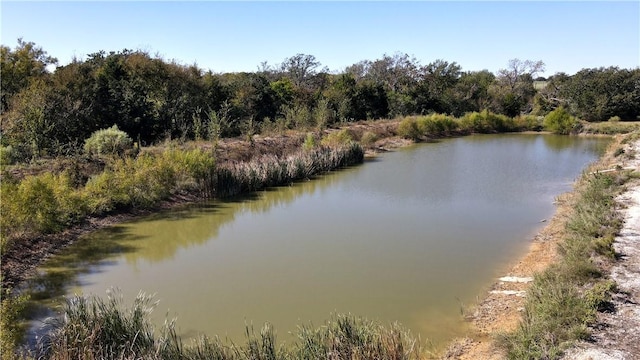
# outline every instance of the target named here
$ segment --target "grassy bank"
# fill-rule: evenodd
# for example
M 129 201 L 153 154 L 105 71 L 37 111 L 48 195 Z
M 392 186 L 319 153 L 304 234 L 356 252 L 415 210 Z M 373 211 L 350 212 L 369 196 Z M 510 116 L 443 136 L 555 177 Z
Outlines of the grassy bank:
M 615 283 L 605 278 L 605 265 L 615 260 L 613 245 L 615 237 L 622 225 L 615 198 L 620 193 L 622 186 L 629 178 L 639 174 L 626 171 L 615 171 L 600 173 L 592 170 L 584 173 L 578 182 L 571 205 L 572 211 L 567 220 L 559 247 L 560 259 L 546 270 L 536 276 L 528 291 L 522 320 L 516 332 L 502 336 L 501 343 L 506 348 L 509 359 L 558 359 L 567 348 L 575 341 L 589 338 L 589 326 L 594 324 L 597 312 L 606 308 L 610 293 L 615 290 Z M 625 156 L 617 144 L 609 151 L 610 156 Z
M 334 147 L 320 147 L 281 158 L 274 156 L 267 156 L 248 162 L 218 166 L 212 153 L 198 149 L 190 150 L 168 149 L 158 154 L 144 153 L 138 156 L 113 159 L 106 167 L 104 171 L 92 177 L 84 184 L 77 184 L 75 174 L 67 170 L 58 174 L 46 173 L 17 180 L 4 177 L 1 185 L 2 199 L 0 206 L 2 214 L 0 222 L 3 254 L 18 242 L 44 234 L 56 233 L 80 223 L 88 217 L 99 217 L 115 212 L 124 212 L 134 209 L 152 209 L 175 194 L 188 193 L 196 195 L 201 198 L 224 197 L 257 190 L 267 187 L 282 185 L 341 167 L 362 163 L 364 150 L 357 143 L 348 143 Z
M 293 342 L 285 346 L 277 343 L 276 332 L 268 323 L 257 333 L 247 326 L 245 344 L 235 344 L 216 338 L 204 337 L 185 345 L 176 334 L 174 322 L 168 322 L 160 329 L 155 329 L 147 318 L 154 306 L 152 298 L 140 294 L 129 309 L 125 308 L 118 294 L 111 294 L 107 299 L 78 297 L 69 299 L 66 304 L 64 318 L 54 325 L 54 329 L 39 345 L 37 353 L 29 356 L 45 359 L 210 359 L 248 360 L 261 359 L 267 360 L 290 359 L 419 359 L 421 355 L 419 344 L 409 333 L 397 325 L 383 326 L 377 323 L 349 315 L 336 315 L 319 327 L 302 326 L 298 329 Z

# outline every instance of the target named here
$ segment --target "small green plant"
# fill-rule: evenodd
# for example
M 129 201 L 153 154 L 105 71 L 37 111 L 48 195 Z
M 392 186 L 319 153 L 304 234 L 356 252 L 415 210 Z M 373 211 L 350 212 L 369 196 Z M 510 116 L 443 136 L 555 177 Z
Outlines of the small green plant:
M 608 119 L 608 122 L 618 122 L 622 119 L 618 116 L 613 116 Z
M 514 120 L 515 127 L 519 130 L 524 131 L 542 131 L 543 127 L 544 116 L 528 115 L 518 115 Z
M 94 155 L 122 155 L 128 150 L 132 149 L 133 145 L 133 141 L 125 132 L 118 129 L 117 125 L 113 125 L 111 128 L 99 130 L 93 133 L 89 139 L 85 140 L 84 149 L 86 153 Z
M 416 119 L 412 117 L 409 117 L 404 119 L 399 123 L 396 131 L 398 135 L 406 139 L 414 140 L 418 140 L 422 134 L 421 133 L 417 123 Z
M 27 309 L 28 295 L 21 295 L 12 297 L 8 289 L 4 289 L 1 295 L 0 308 L 0 347 L 4 359 L 17 359 L 15 352 L 23 337 L 25 329 L 20 319 L 24 318 L 23 313 Z
M 11 145 L 5 146 L 0 145 L 0 165 L 11 165 L 13 164 L 15 160 L 14 151 L 13 147 Z
M 561 106 L 557 108 L 545 116 L 543 124 L 545 129 L 554 133 L 559 134 L 566 135 L 570 133 L 575 129 L 578 124 L 577 120 L 572 116 Z
M 378 136 L 374 133 L 370 131 L 365 131 L 362 136 L 360 140 L 361 145 L 364 147 L 372 147 L 378 139 Z
M 353 141 L 353 137 L 348 129 L 344 129 L 337 131 L 332 131 L 321 140 L 321 144 L 324 146 L 342 146 L 347 144 Z
M 309 151 L 315 148 L 316 146 L 316 141 L 314 136 L 312 133 L 308 133 L 302 146 L 304 151 Z

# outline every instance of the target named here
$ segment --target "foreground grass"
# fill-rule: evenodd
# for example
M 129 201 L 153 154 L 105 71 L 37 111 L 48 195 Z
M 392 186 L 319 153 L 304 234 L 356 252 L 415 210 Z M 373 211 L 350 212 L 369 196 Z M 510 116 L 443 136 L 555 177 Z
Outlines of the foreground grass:
M 168 322 L 157 332 L 147 318 L 155 305 L 151 297 L 141 294 L 135 300 L 132 307 L 127 309 L 123 306 L 121 297 L 112 293 L 105 299 L 94 297 L 73 297 L 66 302 L 63 316 L 54 326 L 54 330 L 40 343 L 37 353 L 29 355 L 37 358 L 58 360 L 77 359 L 222 359 L 236 360 L 263 359 L 268 360 L 289 359 L 408 359 L 419 359 L 421 354 L 419 343 L 406 331 L 396 324 L 386 327 L 374 322 L 348 315 L 336 315 L 319 328 L 300 327 L 291 346 L 277 345 L 275 330 L 268 323 L 257 333 L 251 328 L 247 328 L 245 344 L 239 345 L 213 338 L 202 337 L 186 346 L 176 334 L 173 322 Z
M 614 260 L 613 241 L 622 225 L 622 220 L 617 210 L 615 196 L 619 194 L 621 187 L 633 174 L 627 171 L 617 171 L 604 173 L 592 172 L 583 174 L 578 183 L 572 213 L 567 221 L 564 236 L 559 246 L 560 260 L 536 276 L 528 292 L 522 321 L 515 333 L 502 336 L 501 343 L 506 348 L 509 359 L 558 359 L 574 341 L 587 339 L 589 335 L 589 326 L 595 322 L 597 312 L 606 306 L 611 292 L 615 290 L 615 284 L 603 276 L 602 265 Z

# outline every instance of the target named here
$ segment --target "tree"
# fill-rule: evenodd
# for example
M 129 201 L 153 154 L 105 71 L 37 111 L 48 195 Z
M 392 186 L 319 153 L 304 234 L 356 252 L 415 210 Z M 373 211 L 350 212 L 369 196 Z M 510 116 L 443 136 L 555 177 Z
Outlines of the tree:
M 450 63 L 443 60 L 436 60 L 421 69 L 421 80 L 415 89 L 413 95 L 415 99 L 415 112 L 422 113 L 432 112 L 443 113 L 451 113 L 453 109 L 453 88 L 459 80 L 461 73 L 461 68 L 456 62 Z
M 487 70 L 468 72 L 462 73 L 459 80 L 452 89 L 454 102 L 452 112 L 455 116 L 460 116 L 467 112 L 479 112 L 490 107 L 492 100 L 491 96 L 489 92 L 490 87 L 494 84 L 496 79 L 495 75 Z
M 301 54 L 299 53 L 289 58 L 285 59 L 281 65 L 282 72 L 288 76 L 296 87 L 304 87 L 308 85 L 311 77 L 316 74 L 317 69 L 319 68 L 320 64 L 313 55 Z
M 628 70 L 615 67 L 608 68 L 584 69 L 572 76 L 559 87 L 559 95 L 568 105 L 571 112 L 580 118 L 589 121 L 602 121 L 607 120 L 611 117 L 616 116 L 626 120 L 636 120 L 640 114 L 640 69 Z
M 536 92 L 533 86 L 533 78 L 540 72 L 544 71 L 545 65 L 543 61 L 534 61 L 528 60 L 522 61 L 518 59 L 510 60 L 506 69 L 499 69 L 496 84 L 492 87 L 491 92 L 494 99 L 494 111 L 513 117 L 518 115 L 523 112 L 530 112 L 533 107 L 532 101 Z
M 50 92 L 50 87 L 42 80 L 37 81 L 32 81 L 28 87 L 15 96 L 12 102 L 12 110 L 9 115 L 7 121 L 3 125 L 3 130 L 16 146 L 22 148 L 32 156 L 43 156 L 46 150 L 50 150 L 55 140 L 54 132 L 56 124 L 51 117 L 47 116 L 47 107 L 51 105 L 48 99 Z
M 0 111 L 3 113 L 7 111 L 11 98 L 23 89 L 29 86 L 30 82 L 47 75 L 47 66 L 57 64 L 57 59 L 48 55 L 42 48 L 37 46 L 32 42 L 26 42 L 19 38 L 17 47 L 12 51 L 9 47 L 4 46 L 0 46 L 1 63 L 0 66 L 0 77 L 2 81 L 0 107 Z

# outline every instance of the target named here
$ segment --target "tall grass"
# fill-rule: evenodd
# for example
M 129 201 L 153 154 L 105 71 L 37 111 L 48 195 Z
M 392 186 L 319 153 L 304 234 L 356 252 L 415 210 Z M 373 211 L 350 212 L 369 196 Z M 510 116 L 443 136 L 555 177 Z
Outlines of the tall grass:
M 542 120 L 537 117 L 526 115 L 519 116 L 516 118 L 512 118 L 485 110 L 481 112 L 474 112 L 468 113 L 459 118 L 442 114 L 434 114 L 415 117 L 415 116 L 404 118 L 399 124 L 397 130 L 397 134 L 405 138 L 417 140 L 424 137 L 431 138 L 437 138 L 463 134 L 478 133 L 497 133 L 521 131 L 539 131 L 542 127 Z
M 55 174 L 49 173 L 27 177 L 19 181 L 4 177 L 0 184 L 2 196 L 0 204 L 0 233 L 1 237 L 0 250 L 6 251 L 16 239 L 54 233 L 79 223 L 89 216 L 101 216 L 115 211 L 152 208 L 177 193 L 193 193 L 205 198 L 230 196 L 274 186 L 286 184 L 341 167 L 363 162 L 364 151 L 357 143 L 350 142 L 336 146 L 315 148 L 282 158 L 271 155 L 249 162 L 217 166 L 213 154 L 200 150 L 185 150 L 169 149 L 159 154 L 142 153 L 135 157 L 114 158 L 103 172 L 89 179 L 84 186 L 75 187 L 69 173 Z
M 249 162 L 222 165 L 218 168 L 214 182 L 215 195 L 219 197 L 225 197 L 258 190 L 269 187 L 283 185 L 295 181 L 309 178 L 314 175 L 335 169 L 360 163 L 364 160 L 364 151 L 360 145 L 350 141 L 348 144 L 336 147 L 321 147 L 299 152 L 289 156 L 281 158 L 271 155 L 267 155 Z
M 96 297 L 75 297 L 68 300 L 65 306 L 63 317 L 54 324 L 54 329 L 39 345 L 37 358 L 56 360 L 81 359 L 206 359 L 234 360 L 341 359 L 376 359 L 385 360 L 420 359 L 421 349 L 417 340 L 395 323 L 387 328 L 375 322 L 349 315 L 336 315 L 319 327 L 303 326 L 299 327 L 292 345 L 287 347 L 277 345 L 275 330 L 267 323 L 257 334 L 252 327 L 247 327 L 245 344 L 224 343 L 218 338 L 201 337 L 186 347 L 176 334 L 174 322 L 166 322 L 162 328 L 156 330 L 148 320 L 150 311 L 155 307 L 151 297 L 141 294 L 135 300 L 131 308 L 126 309 L 117 293 L 111 293 L 107 299 Z
M 572 205 L 573 210 L 566 223 L 565 235 L 559 246 L 560 260 L 542 273 L 537 275 L 528 291 L 524 314 L 521 323 L 516 332 L 503 336 L 502 343 L 506 348 L 510 359 L 559 359 L 564 350 L 576 340 L 587 339 L 589 335 L 589 325 L 593 324 L 597 312 L 608 299 L 609 293 L 614 287 L 612 283 L 602 278 L 602 272 L 598 264 L 613 258 L 613 240 L 622 225 L 615 200 L 621 184 L 625 182 L 628 174 L 622 173 L 585 173 L 580 180 L 577 189 L 577 198 Z
M 609 121 L 607 122 L 586 122 L 582 123 L 582 132 L 588 134 L 602 134 L 609 135 L 622 134 L 626 134 L 631 133 L 640 129 L 640 122 L 636 121 L 635 122 L 627 121 L 612 121 L 614 122 Z

